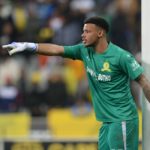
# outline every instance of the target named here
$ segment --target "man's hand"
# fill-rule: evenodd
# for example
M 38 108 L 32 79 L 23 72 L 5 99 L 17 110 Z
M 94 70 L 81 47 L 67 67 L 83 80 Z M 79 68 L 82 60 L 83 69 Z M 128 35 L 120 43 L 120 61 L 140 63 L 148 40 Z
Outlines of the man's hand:
M 146 77 L 144 74 L 141 74 L 136 80 L 140 85 L 143 90 L 145 96 L 150 103 L 150 82 Z
M 12 43 L 7 45 L 3 45 L 2 48 L 7 50 L 9 54 L 10 55 L 20 52 L 27 50 L 31 52 L 35 52 L 37 49 L 37 47 L 38 45 L 34 43 L 22 42 L 14 42 Z

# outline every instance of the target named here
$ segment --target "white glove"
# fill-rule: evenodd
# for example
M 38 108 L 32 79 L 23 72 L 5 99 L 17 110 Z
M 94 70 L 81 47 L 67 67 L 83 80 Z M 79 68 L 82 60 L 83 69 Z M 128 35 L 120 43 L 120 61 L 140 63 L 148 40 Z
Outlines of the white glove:
M 22 42 L 14 42 L 12 43 L 7 45 L 3 45 L 2 48 L 8 50 L 9 55 L 15 54 L 16 53 L 21 52 L 26 50 L 32 52 L 36 52 L 37 50 L 38 44 L 34 43 Z

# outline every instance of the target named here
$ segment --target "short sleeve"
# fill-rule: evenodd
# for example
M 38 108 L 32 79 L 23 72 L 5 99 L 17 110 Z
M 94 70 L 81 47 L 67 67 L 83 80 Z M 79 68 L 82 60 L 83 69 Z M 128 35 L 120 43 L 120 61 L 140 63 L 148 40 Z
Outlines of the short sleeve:
M 122 54 L 120 58 L 120 65 L 122 69 L 130 78 L 134 80 L 135 79 L 141 74 L 144 72 L 144 68 L 138 63 L 133 55 L 127 52 L 126 52 Z
M 79 45 L 69 46 L 64 46 L 64 52 L 63 57 L 67 58 L 76 59 L 82 60 L 81 52 L 82 46 L 82 44 L 77 44 Z

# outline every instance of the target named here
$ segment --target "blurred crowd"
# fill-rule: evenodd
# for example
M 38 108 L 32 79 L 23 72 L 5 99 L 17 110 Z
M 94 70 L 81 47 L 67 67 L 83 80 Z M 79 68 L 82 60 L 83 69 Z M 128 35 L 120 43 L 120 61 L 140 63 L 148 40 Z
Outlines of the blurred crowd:
M 109 35 L 109 39 L 123 48 L 131 52 L 137 59 L 140 63 L 141 39 L 141 4 L 140 0 L 28 0 L 24 1 L 20 0 L 0 0 L 0 45 L 8 44 L 14 41 L 25 42 L 44 42 L 48 43 L 50 42 L 63 45 L 72 45 L 81 42 L 81 36 L 84 19 L 90 16 L 98 15 L 106 18 L 110 25 L 111 29 Z M 80 61 L 74 61 L 57 57 L 38 56 L 30 53 L 24 53 L 8 56 L 8 53 L 0 48 L 0 112 L 14 112 L 27 110 L 34 116 L 38 116 L 45 115 L 48 109 L 55 107 L 68 107 L 77 106 L 87 108 L 91 105 L 91 99 L 85 72 L 83 65 Z M 137 105 L 140 107 L 139 99 L 140 101 L 139 87 L 133 82 L 132 86 Z

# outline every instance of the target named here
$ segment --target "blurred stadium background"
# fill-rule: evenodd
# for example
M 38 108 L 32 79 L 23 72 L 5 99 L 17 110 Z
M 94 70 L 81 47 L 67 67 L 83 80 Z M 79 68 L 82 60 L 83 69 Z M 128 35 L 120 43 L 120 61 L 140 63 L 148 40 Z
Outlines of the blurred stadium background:
M 7 52 L 0 49 L 0 150 L 97 150 L 97 139 L 100 123 L 96 121 L 94 115 L 91 103 L 91 99 L 87 81 L 82 62 L 65 59 L 58 57 L 37 56 L 27 53 L 17 54 L 13 56 L 8 56 Z M 24 0 L 0 0 L 0 45 L 7 44 L 13 41 L 42 42 L 53 42 L 57 44 L 70 45 L 75 44 L 81 41 L 81 37 L 83 21 L 86 17 L 95 15 L 105 16 L 111 26 L 111 31 L 109 34 L 110 40 L 115 43 L 131 52 L 141 64 L 141 0 Z M 135 82 L 131 82 L 131 87 L 139 111 L 140 121 L 140 134 L 139 149 L 141 149 L 142 135 L 142 127 L 141 122 L 142 118 L 141 111 L 141 90 Z

